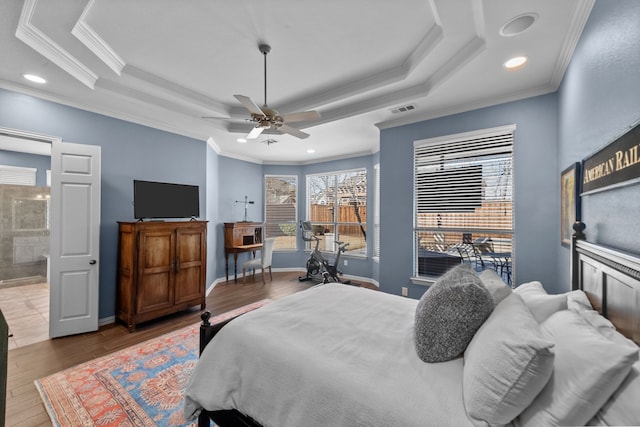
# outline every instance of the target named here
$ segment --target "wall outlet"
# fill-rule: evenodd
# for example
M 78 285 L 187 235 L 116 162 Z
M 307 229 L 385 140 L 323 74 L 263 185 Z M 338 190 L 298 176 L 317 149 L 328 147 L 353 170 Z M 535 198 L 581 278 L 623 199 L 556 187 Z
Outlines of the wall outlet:
M 348 260 L 344 260 L 344 266 L 347 266 L 348 264 Z
M 408 296 L 408 289 L 407 287 L 403 287 L 402 286 L 401 291 L 402 296 Z

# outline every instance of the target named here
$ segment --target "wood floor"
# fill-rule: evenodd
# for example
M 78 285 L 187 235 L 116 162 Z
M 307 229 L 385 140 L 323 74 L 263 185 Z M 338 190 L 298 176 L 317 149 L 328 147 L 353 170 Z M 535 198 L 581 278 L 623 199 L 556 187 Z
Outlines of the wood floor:
M 14 349 L 9 351 L 8 364 L 6 420 L 5 425 L 13 427 L 51 426 L 51 422 L 34 384 L 34 380 L 178 329 L 199 322 L 201 312 L 198 307 L 191 310 L 166 317 L 160 320 L 138 325 L 136 332 L 130 333 L 120 323 L 103 326 L 96 332 L 53 339 Z M 263 285 L 259 274 L 254 281 L 250 277 L 245 285 L 241 280 L 236 284 L 232 281 L 218 284 L 207 298 L 207 309 L 214 315 L 266 298 L 276 299 L 312 287 L 311 282 L 301 282 L 297 280 L 298 273 L 273 273 L 273 280 Z M 363 282 L 362 286 L 378 289 L 374 286 Z

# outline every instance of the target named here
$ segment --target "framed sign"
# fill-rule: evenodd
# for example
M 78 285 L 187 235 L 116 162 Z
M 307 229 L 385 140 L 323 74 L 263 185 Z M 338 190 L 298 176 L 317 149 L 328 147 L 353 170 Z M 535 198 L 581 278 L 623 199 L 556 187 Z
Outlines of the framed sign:
M 581 180 L 580 175 L 581 164 L 576 162 L 564 170 L 561 174 L 561 244 L 565 246 L 570 246 L 573 232 L 573 225 L 576 220 L 580 219 L 580 198 L 579 185 Z
M 583 161 L 582 195 L 610 189 L 640 182 L 640 123 L 599 151 Z

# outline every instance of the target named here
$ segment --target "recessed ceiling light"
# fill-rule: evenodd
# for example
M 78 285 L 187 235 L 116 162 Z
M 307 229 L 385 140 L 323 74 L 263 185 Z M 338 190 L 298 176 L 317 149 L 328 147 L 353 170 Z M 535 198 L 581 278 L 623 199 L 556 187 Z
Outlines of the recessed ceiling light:
M 309 148 L 311 149 L 307 149 L 307 153 L 311 154 L 315 153 L 315 149 Z
M 514 69 L 520 67 L 526 63 L 527 61 L 527 57 L 523 56 L 517 56 L 508 60 L 503 64 L 505 68 L 510 69 Z
M 247 139 L 243 138 L 239 138 L 238 137 L 237 142 L 242 143 L 246 143 L 247 141 Z
M 520 15 L 513 18 L 508 21 L 500 28 L 499 33 L 504 37 L 509 37 L 514 36 L 520 34 L 525 31 L 532 26 L 536 19 L 537 19 L 538 15 L 534 13 L 529 13 Z
M 39 76 L 32 74 L 24 74 L 23 77 L 28 80 L 35 83 L 42 84 L 46 83 L 46 80 L 43 78 Z

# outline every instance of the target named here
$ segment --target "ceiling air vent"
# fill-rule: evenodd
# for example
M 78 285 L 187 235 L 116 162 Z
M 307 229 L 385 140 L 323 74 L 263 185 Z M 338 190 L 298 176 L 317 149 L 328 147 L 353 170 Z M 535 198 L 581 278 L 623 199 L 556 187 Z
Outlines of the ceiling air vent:
M 390 110 L 393 114 L 399 113 L 403 113 L 411 111 L 416 109 L 416 106 L 412 104 L 408 104 L 410 105 L 406 105 L 394 108 Z

